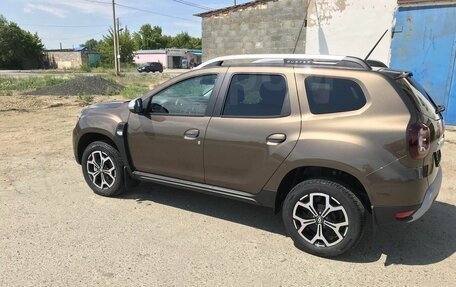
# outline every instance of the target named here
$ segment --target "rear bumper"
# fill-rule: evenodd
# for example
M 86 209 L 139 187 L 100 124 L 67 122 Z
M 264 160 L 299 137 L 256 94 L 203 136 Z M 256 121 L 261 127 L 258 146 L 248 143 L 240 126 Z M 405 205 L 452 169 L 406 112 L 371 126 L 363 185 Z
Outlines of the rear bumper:
M 411 222 L 416 220 L 422 217 L 431 207 L 438 195 L 441 187 L 442 179 L 442 170 L 440 167 L 439 170 L 435 179 L 433 183 L 431 184 L 426 192 L 423 202 L 420 207 L 411 217 L 407 222 Z
M 434 180 L 431 184 L 427 189 L 424 196 L 422 203 L 419 205 L 410 206 L 394 207 L 373 207 L 373 213 L 376 223 L 381 225 L 386 224 L 396 223 L 411 222 L 415 221 L 422 217 L 431 207 L 438 195 L 441 187 L 442 181 L 442 170 L 440 167 Z M 402 220 L 397 220 L 395 217 L 396 213 L 401 212 L 409 211 L 412 210 L 416 210 L 411 216 Z

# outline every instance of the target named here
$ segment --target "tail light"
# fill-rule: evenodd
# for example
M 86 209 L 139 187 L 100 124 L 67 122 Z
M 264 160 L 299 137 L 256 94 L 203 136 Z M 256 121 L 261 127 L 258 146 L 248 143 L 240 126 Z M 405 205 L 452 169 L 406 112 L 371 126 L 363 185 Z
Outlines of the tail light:
M 410 124 L 407 130 L 407 134 L 409 143 L 409 152 L 412 158 L 417 159 L 421 159 L 427 156 L 429 151 L 430 143 L 430 131 L 428 126 L 422 123 Z

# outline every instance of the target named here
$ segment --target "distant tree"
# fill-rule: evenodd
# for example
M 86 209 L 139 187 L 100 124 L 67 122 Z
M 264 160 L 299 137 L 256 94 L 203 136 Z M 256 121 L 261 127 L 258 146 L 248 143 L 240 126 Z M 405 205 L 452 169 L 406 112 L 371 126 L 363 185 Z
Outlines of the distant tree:
M 162 47 L 165 48 L 172 48 L 172 45 L 173 37 L 168 35 L 163 35 L 162 40 L 162 44 L 163 42 Z
M 120 33 L 121 62 L 125 63 L 129 63 L 133 62 L 133 52 L 136 50 L 158 49 L 171 48 L 178 48 L 201 49 L 201 38 L 193 37 L 186 32 L 181 32 L 175 36 L 163 35 L 162 32 L 162 28 L 158 26 L 151 26 L 150 24 L 146 24 L 141 26 L 140 30 L 132 34 L 130 32 L 126 26 Z M 96 50 L 102 54 L 102 62 L 105 64 L 113 65 L 113 40 L 112 27 L 105 36 L 104 35 L 102 40 L 98 41 L 91 39 L 85 42 L 85 44 L 81 45 L 90 49 Z
M 194 49 L 202 49 L 202 39 L 197 37 L 192 37 L 191 41 L 190 42 L 189 48 Z
M 201 39 L 199 38 L 192 37 L 186 32 L 182 32 L 171 38 L 173 39 L 170 41 L 172 42 L 168 45 L 171 47 L 178 48 L 183 48 L 200 49 L 201 47 Z
M 188 48 L 188 44 L 189 44 L 191 40 L 191 36 L 187 33 L 185 32 L 183 32 L 174 36 L 171 42 L 172 47 L 179 48 Z
M 81 46 L 85 47 L 90 50 L 97 51 L 97 46 L 98 48 L 99 42 L 93 38 L 88 40 L 83 44 Z
M 136 50 L 147 49 L 154 49 L 165 48 L 164 44 L 162 32 L 162 28 L 158 26 L 153 27 L 149 24 L 142 25 L 138 32 L 133 33 L 133 38 Z
M 8 22 L 4 16 L 0 15 L 0 69 L 12 69 L 35 68 L 41 67 L 44 61 L 44 46 L 37 34 L 33 34 L 27 31 L 23 30 L 16 24 L 12 22 Z
M 134 57 L 133 52 L 135 51 L 135 47 L 133 39 L 131 34 L 127 27 L 125 25 L 125 29 L 120 33 L 120 49 L 121 61 L 125 63 L 132 63 Z
M 120 49 L 121 63 L 133 63 L 133 53 L 135 49 L 134 43 L 131 34 L 126 26 L 120 33 L 119 39 Z M 114 56 L 113 35 L 113 31 L 111 27 L 107 35 L 104 35 L 102 41 L 101 39 L 97 48 L 100 53 L 101 53 L 102 57 L 102 62 L 106 64 L 114 64 Z

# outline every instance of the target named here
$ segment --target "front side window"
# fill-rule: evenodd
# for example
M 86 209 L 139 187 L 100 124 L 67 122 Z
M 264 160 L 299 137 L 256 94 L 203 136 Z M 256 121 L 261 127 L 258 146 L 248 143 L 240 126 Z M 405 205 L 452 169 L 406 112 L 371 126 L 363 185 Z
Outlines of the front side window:
M 280 75 L 254 74 L 237 74 L 232 77 L 225 103 L 223 111 L 223 116 L 240 117 L 275 117 L 290 115 L 290 106 L 288 96 L 286 81 L 284 77 Z
M 359 84 L 352 80 L 348 79 L 314 76 L 310 76 L 305 79 L 305 84 L 310 110 L 314 114 L 321 114 L 352 111 L 357 110 L 363 107 L 366 103 L 366 98 Z
M 204 115 L 218 75 L 211 74 L 213 75 L 206 75 L 194 77 L 177 83 L 169 87 L 153 96 L 150 104 L 149 111 L 153 114 L 181 115 L 198 116 L 202 116 Z

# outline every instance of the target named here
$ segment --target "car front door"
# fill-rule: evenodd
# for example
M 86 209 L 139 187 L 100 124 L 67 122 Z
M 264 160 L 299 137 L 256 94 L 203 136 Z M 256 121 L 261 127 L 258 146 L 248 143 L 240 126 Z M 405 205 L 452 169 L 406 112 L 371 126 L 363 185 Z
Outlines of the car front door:
M 229 68 L 215 108 L 214 115 L 209 124 L 206 133 L 204 151 L 204 158 L 205 178 L 207 184 L 255 194 L 259 192 L 296 145 L 301 130 L 301 119 L 294 75 L 292 68 L 286 69 L 282 68 L 275 73 L 271 72 L 271 68 L 255 67 Z
M 217 69 L 207 69 L 178 77 L 165 86 L 159 89 L 149 97 L 143 97 L 145 113 L 141 114 L 131 114 L 128 123 L 128 143 L 133 167 L 136 171 L 204 183 L 203 156 L 203 142 L 206 130 L 215 102 L 219 87 L 222 82 L 225 68 Z

